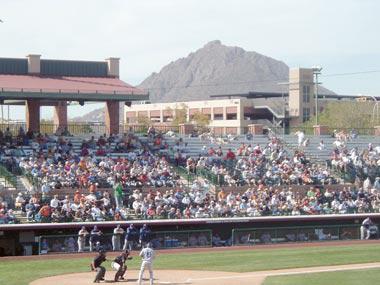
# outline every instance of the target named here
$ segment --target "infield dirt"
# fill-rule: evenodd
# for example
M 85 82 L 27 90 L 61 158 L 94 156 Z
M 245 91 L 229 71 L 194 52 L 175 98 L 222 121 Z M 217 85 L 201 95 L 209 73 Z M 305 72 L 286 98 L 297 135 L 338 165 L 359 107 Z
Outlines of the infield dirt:
M 344 265 L 315 267 L 288 269 L 239 273 L 212 271 L 163 270 L 157 270 L 154 272 L 155 276 L 155 280 L 154 284 L 173 284 L 216 285 L 230 285 L 234 284 L 245 285 L 261 285 L 267 276 L 272 276 L 314 273 L 362 269 L 380 268 L 380 262 L 376 263 L 371 263 Z M 49 285 L 53 284 L 66 285 L 85 285 L 94 284 L 93 281 L 95 274 L 93 271 L 86 273 L 80 273 L 60 275 L 38 279 L 30 283 L 30 285 Z M 117 283 L 135 284 L 138 276 L 138 271 L 132 270 L 127 272 L 126 280 Z M 113 280 L 114 271 L 108 271 L 106 275 L 106 280 Z M 143 284 L 149 284 L 149 280 L 145 280 Z M 144 276 L 147 277 L 147 271 Z M 110 284 L 111 281 L 105 282 Z

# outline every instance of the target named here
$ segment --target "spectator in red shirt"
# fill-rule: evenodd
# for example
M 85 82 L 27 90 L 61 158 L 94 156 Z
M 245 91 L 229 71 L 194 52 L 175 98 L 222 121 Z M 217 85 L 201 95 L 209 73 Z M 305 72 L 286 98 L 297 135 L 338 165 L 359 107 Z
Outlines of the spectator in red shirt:
M 211 156 L 213 156 L 215 153 L 215 151 L 211 146 L 208 151 L 208 155 Z
M 235 160 L 236 156 L 235 157 L 234 151 L 233 153 L 231 149 L 228 149 L 226 156 L 226 159 L 229 160 Z
M 97 145 L 100 146 L 105 146 L 107 142 L 105 138 L 102 136 L 100 136 L 97 142 Z

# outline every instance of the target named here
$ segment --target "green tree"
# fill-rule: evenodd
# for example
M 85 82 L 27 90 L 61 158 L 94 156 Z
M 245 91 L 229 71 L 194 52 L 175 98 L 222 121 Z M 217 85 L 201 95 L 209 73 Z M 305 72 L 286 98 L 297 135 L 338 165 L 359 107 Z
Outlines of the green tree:
M 196 112 L 193 116 L 192 120 L 193 120 L 198 127 L 199 128 L 203 131 L 207 128 L 210 122 L 209 116 L 200 112 Z
M 181 108 L 175 108 L 174 111 L 173 125 L 176 126 L 187 122 L 187 112 L 188 108 L 187 105 L 182 103 L 180 107 Z
M 319 114 L 318 119 L 319 124 L 328 126 L 330 130 L 337 129 L 352 129 L 352 128 L 364 133 L 368 132 L 372 132 L 374 126 L 380 124 L 380 116 L 377 116 L 376 109 L 374 110 L 375 103 L 370 101 L 363 102 L 351 101 L 339 101 L 337 102 L 331 102 L 327 104 L 323 111 Z M 307 128 L 311 128 L 315 123 L 315 117 L 313 116 L 308 121 L 303 124 L 303 127 Z
M 139 131 L 142 132 L 147 132 L 148 129 L 151 123 L 150 119 L 147 116 L 143 115 L 138 115 L 137 119 L 137 123 L 141 126 Z

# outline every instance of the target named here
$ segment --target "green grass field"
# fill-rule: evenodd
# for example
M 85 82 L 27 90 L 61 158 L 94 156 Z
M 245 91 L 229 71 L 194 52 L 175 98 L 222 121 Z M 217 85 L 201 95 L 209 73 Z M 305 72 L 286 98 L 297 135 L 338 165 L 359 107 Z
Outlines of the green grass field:
M 155 263 L 155 269 L 178 269 L 243 272 L 301 267 L 376 262 L 380 262 L 380 245 L 373 244 L 369 245 L 360 245 L 342 246 L 290 248 L 272 249 L 257 249 L 247 250 L 194 253 L 170 254 L 159 255 Z M 68 273 L 89 271 L 90 258 L 57 259 L 25 260 L 0 260 L 0 285 L 20 285 L 27 284 L 33 280 L 43 277 Z M 368 283 L 363 279 L 374 280 L 380 280 L 380 270 L 370 270 L 353 272 L 332 272 L 319 274 L 273 277 L 267 279 L 265 285 L 282 284 L 357 284 L 363 285 L 370 284 L 378 284 L 372 282 Z M 135 258 L 129 262 L 129 269 L 138 269 L 139 259 Z M 334 278 L 340 282 L 326 281 Z M 363 276 L 355 278 L 351 276 Z M 109 268 L 109 263 L 105 265 Z
M 328 272 L 322 273 L 304 274 L 288 276 L 268 277 L 265 281 L 263 285 L 302 285 L 306 284 L 311 285 L 326 285 L 330 284 L 339 285 L 358 285 L 356 284 L 365 285 L 374 285 L 380 283 L 380 269 L 369 269 L 367 270 L 354 270 L 348 271 Z

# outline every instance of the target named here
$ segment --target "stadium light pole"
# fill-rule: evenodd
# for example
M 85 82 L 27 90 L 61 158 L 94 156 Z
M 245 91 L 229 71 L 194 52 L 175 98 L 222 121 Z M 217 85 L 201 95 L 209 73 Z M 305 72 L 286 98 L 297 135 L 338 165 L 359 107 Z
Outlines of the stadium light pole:
M 377 100 L 375 96 L 371 96 L 371 97 L 374 101 L 375 102 L 372 113 L 372 121 L 377 123 L 379 119 L 379 105 L 380 101 Z M 375 117 L 375 113 L 376 111 L 376 115 Z M 375 118 L 376 116 L 376 120 Z
M 322 67 L 318 66 L 314 66 L 316 67 L 312 67 L 313 74 L 315 77 L 315 125 L 318 125 L 318 85 L 320 84 L 318 80 L 318 77 L 321 73 Z
M 283 104 L 283 137 L 285 136 L 286 120 L 286 104 L 284 88 L 282 86 L 287 86 L 288 88 L 288 95 L 289 93 L 289 87 L 290 83 L 288 82 L 280 82 L 276 84 L 282 87 L 281 88 L 281 89 Z

